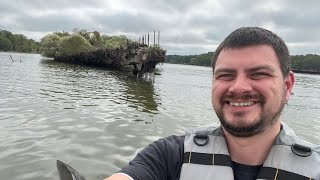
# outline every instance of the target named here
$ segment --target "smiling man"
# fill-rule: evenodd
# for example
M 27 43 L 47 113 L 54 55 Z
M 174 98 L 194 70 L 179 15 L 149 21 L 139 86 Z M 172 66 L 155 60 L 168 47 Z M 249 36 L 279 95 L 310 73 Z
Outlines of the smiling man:
M 213 72 L 212 89 L 212 105 L 222 125 L 216 128 L 211 127 L 188 130 L 184 136 L 171 136 L 157 141 L 151 144 L 143 150 L 125 167 L 106 180 L 126 180 L 130 179 L 155 180 L 203 180 L 224 179 L 228 180 L 277 179 L 293 179 L 297 180 L 320 179 L 320 159 L 319 146 L 315 146 L 296 137 L 291 129 L 285 124 L 280 122 L 280 115 L 282 110 L 289 98 L 294 82 L 294 75 L 290 68 L 290 58 L 287 46 L 280 37 L 268 30 L 256 27 L 243 27 L 232 32 L 220 45 L 215 52 L 212 63 Z
M 226 48 L 221 51 L 216 62 L 213 79 L 212 98 L 212 104 L 225 130 L 234 136 L 239 137 L 248 137 L 256 135 L 265 131 L 269 127 L 277 126 L 278 130 L 280 126 L 279 117 L 282 110 L 289 97 L 294 81 L 294 77 L 292 72 L 287 71 L 282 74 L 277 56 L 271 46 L 267 45 L 258 45 L 241 48 Z

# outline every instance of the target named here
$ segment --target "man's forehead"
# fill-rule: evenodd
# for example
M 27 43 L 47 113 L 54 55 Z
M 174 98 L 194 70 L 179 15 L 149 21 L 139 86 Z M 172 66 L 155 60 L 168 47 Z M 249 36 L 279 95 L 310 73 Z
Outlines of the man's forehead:
M 255 46 L 249 46 L 238 48 L 224 48 L 220 53 L 217 59 L 215 66 L 215 71 L 221 69 L 228 71 L 239 69 L 243 69 L 247 71 L 253 70 L 257 70 L 262 69 L 275 71 L 278 67 L 280 71 L 280 63 L 276 54 L 274 50 L 271 46 L 267 45 L 259 45 Z
M 227 51 L 227 52 L 230 51 L 237 51 L 249 49 L 258 49 L 263 48 L 268 49 L 274 52 L 275 54 L 275 51 L 273 47 L 273 46 L 266 44 L 259 44 L 255 45 L 251 45 L 241 46 L 227 47 L 223 47 L 225 48 L 221 49 L 220 54 Z
M 258 66 L 253 66 L 245 67 L 244 65 L 243 70 L 246 72 L 263 71 L 275 72 L 276 70 L 275 68 L 269 65 L 256 65 Z M 214 72 L 215 74 L 223 72 L 237 72 L 239 69 L 231 67 L 232 66 L 227 66 L 223 67 L 219 67 L 215 68 Z
M 224 62 L 225 60 L 237 62 L 235 61 L 239 60 L 251 60 L 254 64 L 254 62 L 269 61 L 275 61 L 279 62 L 278 58 L 272 46 L 266 45 L 258 45 L 256 46 L 249 46 L 238 48 L 224 48 L 218 55 L 216 64 L 219 62 Z

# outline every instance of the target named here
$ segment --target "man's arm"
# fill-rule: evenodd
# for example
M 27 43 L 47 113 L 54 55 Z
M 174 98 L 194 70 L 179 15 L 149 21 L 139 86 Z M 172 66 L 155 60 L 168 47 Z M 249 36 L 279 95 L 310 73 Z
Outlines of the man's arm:
M 130 178 L 123 174 L 113 174 L 113 175 L 103 180 L 130 180 Z

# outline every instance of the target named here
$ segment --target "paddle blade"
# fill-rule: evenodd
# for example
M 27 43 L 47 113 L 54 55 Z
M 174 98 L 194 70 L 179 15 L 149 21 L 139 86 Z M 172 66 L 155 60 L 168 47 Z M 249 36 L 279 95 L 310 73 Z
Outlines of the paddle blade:
M 60 180 L 85 180 L 85 178 L 79 173 L 71 167 L 70 166 L 66 164 L 61 161 L 57 160 L 57 167 L 59 174 Z

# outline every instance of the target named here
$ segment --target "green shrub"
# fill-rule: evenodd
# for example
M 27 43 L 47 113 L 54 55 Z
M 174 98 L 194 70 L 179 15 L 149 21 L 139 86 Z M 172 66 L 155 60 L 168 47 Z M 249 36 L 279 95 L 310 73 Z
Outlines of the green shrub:
M 54 58 L 60 56 L 61 54 L 58 45 L 62 38 L 55 34 L 49 34 L 40 39 L 41 48 L 40 46 L 40 52 L 42 56 L 50 58 Z
M 58 44 L 58 45 L 61 55 L 66 56 L 68 56 L 81 53 L 82 52 L 88 52 L 93 50 L 94 49 L 90 43 L 82 36 L 78 34 L 77 34 L 70 36 L 61 38 L 61 40 Z

